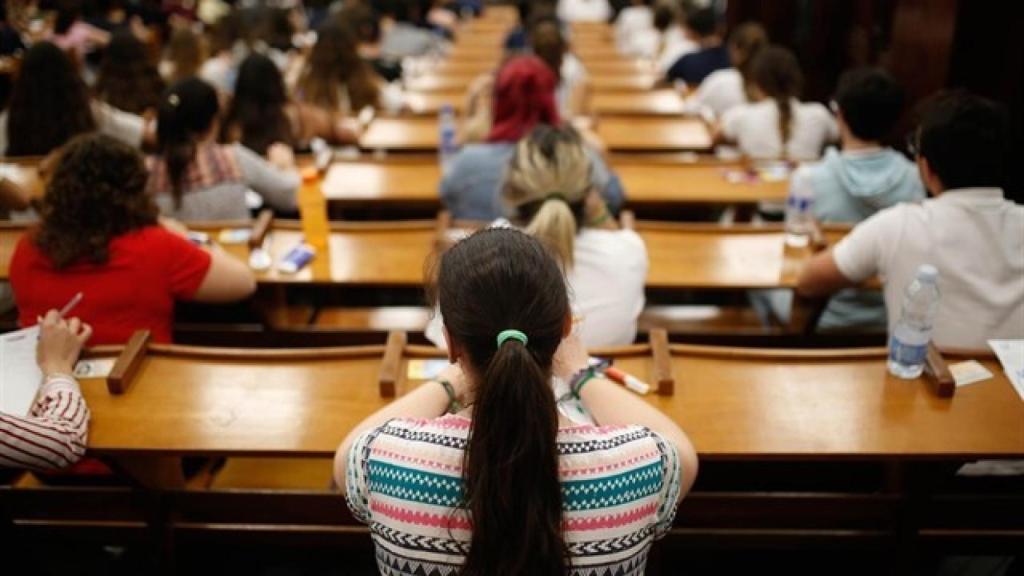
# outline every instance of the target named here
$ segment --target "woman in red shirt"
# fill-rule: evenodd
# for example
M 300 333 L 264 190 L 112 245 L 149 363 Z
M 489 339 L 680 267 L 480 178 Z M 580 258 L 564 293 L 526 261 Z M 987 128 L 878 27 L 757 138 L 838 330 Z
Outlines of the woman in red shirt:
M 244 299 L 255 290 L 255 279 L 246 265 L 216 247 L 210 250 L 196 246 L 179 233 L 161 225 L 153 198 L 145 193 L 147 175 L 142 157 L 136 150 L 100 134 L 80 135 L 67 144 L 45 192 L 40 211 L 42 222 L 19 241 L 10 266 L 10 278 L 22 326 L 32 325 L 46 310 L 62 307 L 80 291 L 84 296 L 75 313 L 94 327 L 93 345 L 125 343 L 136 329 L 149 329 L 155 342 L 170 342 L 175 301 L 227 302 Z

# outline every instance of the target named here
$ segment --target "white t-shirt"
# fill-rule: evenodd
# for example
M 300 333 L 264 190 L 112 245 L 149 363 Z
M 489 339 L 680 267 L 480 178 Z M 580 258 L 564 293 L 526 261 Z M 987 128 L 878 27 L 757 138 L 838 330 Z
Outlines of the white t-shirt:
M 588 74 L 585 67 L 579 59 L 573 54 L 566 54 L 563 58 L 560 70 L 560 80 L 556 90 L 556 100 L 561 118 L 571 118 L 582 111 L 572 109 L 572 98 L 581 85 L 587 82 Z
M 704 109 L 710 109 L 716 117 L 721 117 L 730 109 L 748 103 L 746 95 L 742 76 L 736 68 L 728 68 L 713 72 L 704 79 L 695 92 L 687 101 L 687 106 L 698 112 Z
M 833 249 L 833 257 L 840 272 L 851 281 L 860 282 L 879 274 L 883 282 L 890 331 L 899 318 L 905 288 L 913 279 L 920 264 L 930 264 L 938 268 L 941 297 L 932 339 L 941 347 L 984 349 L 989 338 L 1024 338 L 1024 207 L 1004 199 L 1002 190 L 995 188 L 970 188 L 949 191 L 921 203 L 898 204 L 876 214 L 859 225 Z
M 620 12 L 614 26 L 614 36 L 617 49 L 620 53 L 630 56 L 648 57 L 653 53 L 650 45 L 653 32 L 654 46 L 656 47 L 658 35 L 653 26 L 653 12 L 649 6 L 639 5 L 641 6 L 628 6 Z
M 558 0 L 557 15 L 560 20 L 567 22 L 605 22 L 611 17 L 611 9 L 607 0 Z
M 661 46 L 656 59 L 656 69 L 659 74 L 663 76 L 667 74 L 668 70 L 684 55 L 697 51 L 699 46 L 686 36 L 681 26 L 673 25 L 664 32 L 660 40 Z
M 727 111 L 722 118 L 722 131 L 726 138 L 736 142 L 742 154 L 754 158 L 780 158 L 784 154 L 793 160 L 810 160 L 819 158 L 826 144 L 838 139 L 838 127 L 831 113 L 820 103 L 802 103 L 795 99 L 791 100 L 793 113 L 789 142 L 783 147 L 779 124 L 779 110 L 774 100 L 768 99 L 734 107 Z
M 632 230 L 603 230 L 584 228 L 576 237 L 574 245 L 574 265 L 566 277 L 574 316 L 582 321 L 574 328 L 586 347 L 618 346 L 632 344 L 636 338 L 637 322 L 645 303 L 645 284 L 648 268 L 648 260 L 646 247 L 641 237 Z M 438 347 L 445 347 L 440 314 L 436 311 L 424 335 Z

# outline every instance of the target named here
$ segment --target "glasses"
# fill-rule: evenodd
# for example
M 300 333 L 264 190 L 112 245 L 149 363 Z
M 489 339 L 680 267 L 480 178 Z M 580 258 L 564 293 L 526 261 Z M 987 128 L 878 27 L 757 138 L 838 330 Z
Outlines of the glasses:
M 919 154 L 919 132 L 915 129 L 907 134 L 905 141 L 906 149 L 908 153 L 911 157 L 916 159 Z

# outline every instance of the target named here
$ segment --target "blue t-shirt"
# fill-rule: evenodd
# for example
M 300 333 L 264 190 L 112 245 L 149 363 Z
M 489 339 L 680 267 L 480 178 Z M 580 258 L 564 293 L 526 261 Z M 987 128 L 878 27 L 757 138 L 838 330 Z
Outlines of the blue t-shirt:
M 668 81 L 682 80 L 689 85 L 698 85 L 709 75 L 718 70 L 731 67 L 728 51 L 724 44 L 682 56 L 671 66 L 666 75 Z

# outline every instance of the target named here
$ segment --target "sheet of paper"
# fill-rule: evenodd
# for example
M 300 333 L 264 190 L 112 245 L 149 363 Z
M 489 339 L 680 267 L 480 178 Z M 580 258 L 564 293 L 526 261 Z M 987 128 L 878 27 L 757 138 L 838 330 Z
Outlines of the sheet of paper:
M 949 368 L 957 387 L 964 386 L 992 378 L 993 374 L 982 365 L 975 360 L 970 360 L 950 365 Z
M 38 392 L 43 377 L 36 360 L 36 349 L 39 333 L 38 326 L 0 335 L 0 411 L 17 416 L 24 416 L 28 414 Z
M 1024 400 L 1024 340 L 989 340 L 989 344 L 998 357 L 1007 376 L 1012 386 L 1016 389 L 1022 400 Z

